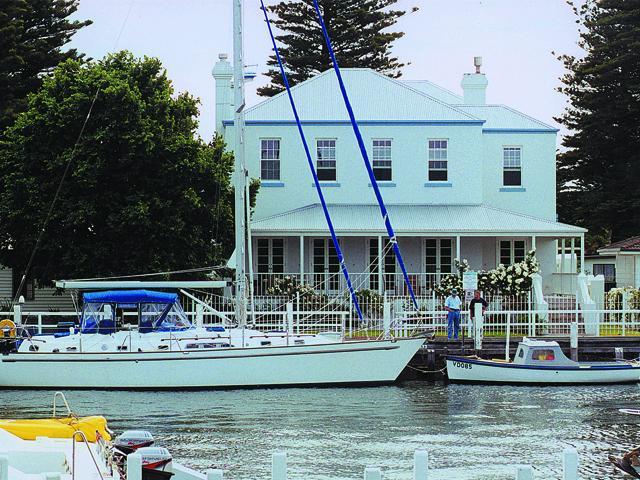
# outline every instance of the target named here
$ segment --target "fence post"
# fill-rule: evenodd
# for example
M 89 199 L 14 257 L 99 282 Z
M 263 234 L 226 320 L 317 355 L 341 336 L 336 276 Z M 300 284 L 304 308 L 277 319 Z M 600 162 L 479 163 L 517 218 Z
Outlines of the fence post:
M 530 466 L 519 466 L 517 467 L 516 468 L 516 480 L 532 480 L 534 479 L 533 468 Z
M 364 480 L 380 480 L 382 479 L 381 470 L 378 468 L 370 467 L 366 467 L 365 469 L 364 476 Z
M 141 455 L 136 453 L 132 453 L 127 456 L 126 476 L 127 480 L 142 480 L 142 459 Z
M 428 480 L 428 452 L 425 450 L 416 450 L 414 454 L 414 480 Z
M 578 455 L 576 449 L 571 447 L 566 447 L 563 453 L 563 480 L 578 480 Z
M 570 326 L 570 347 L 571 359 L 574 361 L 578 361 L 578 322 L 573 322 Z
M 391 316 L 391 305 L 389 301 L 385 299 L 383 305 L 383 328 L 384 338 L 386 339 L 390 338 Z
M 505 360 L 508 361 L 510 360 L 510 339 L 511 317 L 511 312 L 507 312 L 506 334 L 505 351 Z
M 8 457 L 7 455 L 0 455 L 0 480 L 9 480 L 8 467 L 9 469 Z
M 482 340 L 484 324 L 484 318 L 482 310 L 482 303 L 476 303 L 474 307 L 475 311 L 474 312 L 475 327 L 474 336 L 474 344 L 475 350 L 482 350 Z
M 532 306 L 531 291 L 527 291 L 527 300 L 528 322 L 528 336 L 531 337 L 535 336 L 535 315 L 531 314 Z
M 277 452 L 272 455 L 272 480 L 287 480 L 287 460 L 286 453 L 282 452 Z
M 202 305 L 198 303 L 195 306 L 196 314 L 195 323 L 197 327 L 202 327 L 204 323 L 204 310 L 203 305 Z
M 13 321 L 16 326 L 18 326 L 22 325 L 22 314 L 21 310 L 22 306 L 20 302 L 19 302 L 14 305 L 13 312 Z
M 208 470 L 206 480 L 223 480 L 223 470 Z
M 287 342 L 287 346 L 289 343 L 289 337 L 292 335 L 293 331 L 293 303 L 291 302 L 287 302 L 286 305 L 286 322 Z
M 629 309 L 629 299 L 630 295 L 628 291 L 624 290 L 622 292 L 622 307 L 623 311 L 622 316 L 622 336 L 625 336 L 626 332 L 627 312 Z
M 42 331 L 42 314 L 38 314 L 37 319 L 38 324 L 37 325 L 38 329 L 38 333 L 40 334 L 44 333 Z
M 296 292 L 296 300 L 297 320 L 296 325 L 295 330 L 296 328 L 296 334 L 299 334 L 300 330 L 300 319 L 301 315 L 300 304 L 300 292 Z

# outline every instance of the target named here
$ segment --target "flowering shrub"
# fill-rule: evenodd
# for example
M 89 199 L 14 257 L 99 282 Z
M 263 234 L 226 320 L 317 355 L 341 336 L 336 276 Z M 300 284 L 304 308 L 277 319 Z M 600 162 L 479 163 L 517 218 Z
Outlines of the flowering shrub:
M 607 293 L 606 297 L 607 307 L 612 310 L 623 309 L 623 297 L 626 296 L 628 303 L 628 308 L 633 309 L 640 309 L 640 289 L 636 289 L 628 286 L 629 287 L 623 287 L 613 288 Z
M 535 251 L 533 250 L 528 252 L 525 258 L 522 262 L 517 263 L 507 266 L 500 264 L 496 269 L 478 272 L 478 287 L 484 294 L 491 293 L 500 293 L 514 295 L 524 293 L 530 290 L 532 286 L 532 274 L 539 272 L 539 265 L 535 255 Z M 461 291 L 462 287 L 462 274 L 470 268 L 466 260 L 459 261 L 455 259 L 455 266 L 458 273 L 443 277 L 440 284 L 435 287 L 436 292 L 440 295 L 448 295 L 453 287 Z
M 314 289 L 308 285 L 301 285 L 296 278 L 290 275 L 287 275 L 283 277 L 276 279 L 273 285 L 267 291 L 267 295 L 282 296 L 293 298 L 299 296 L 302 298 L 311 297 L 315 295 Z

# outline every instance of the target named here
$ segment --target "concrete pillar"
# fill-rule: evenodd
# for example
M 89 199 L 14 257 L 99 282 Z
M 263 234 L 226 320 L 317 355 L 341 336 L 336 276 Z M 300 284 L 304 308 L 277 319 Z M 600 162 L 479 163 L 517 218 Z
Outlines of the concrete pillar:
M 202 304 L 196 303 L 195 307 L 196 311 L 195 319 L 195 323 L 197 327 L 202 327 L 204 323 L 204 308 Z
M 272 480 L 287 480 L 287 460 L 286 453 L 282 452 L 277 452 L 272 455 Z
M 21 310 L 22 306 L 20 303 L 18 303 L 14 305 L 13 312 L 13 321 L 16 326 L 18 326 L 22 325 L 22 314 Z
M 575 321 L 570 324 L 570 347 L 571 359 L 574 361 L 578 361 L 578 325 Z
M 294 324 L 293 303 L 291 302 L 287 302 L 286 307 L 286 321 L 287 341 L 287 345 L 289 342 L 289 336 L 294 333 Z
M 126 465 L 127 480 L 142 480 L 142 459 L 141 455 L 136 453 L 132 453 L 127 456 L 127 467 Z
M 215 65 L 212 74 L 215 80 L 216 102 L 215 121 L 216 119 L 216 132 L 223 134 L 224 129 L 223 122 L 225 121 L 232 120 L 232 89 L 233 69 L 231 65 L 228 61 L 228 56 L 225 52 L 218 55 L 219 60 Z
M 383 306 L 383 326 L 384 338 L 386 339 L 390 338 L 391 316 L 391 306 L 390 302 L 386 300 L 386 295 Z
M 533 468 L 530 466 L 519 466 L 517 467 L 516 468 L 516 480 L 532 480 L 534 479 Z
M 368 467 L 365 469 L 364 476 L 364 480 L 381 480 L 382 478 L 381 470 L 378 468 L 372 467 Z
M 478 303 L 474 307 L 474 348 L 478 351 L 482 349 L 483 325 L 484 321 L 484 317 L 482 311 L 482 304 Z
M 428 480 L 428 452 L 425 450 L 416 450 L 414 454 L 414 480 Z

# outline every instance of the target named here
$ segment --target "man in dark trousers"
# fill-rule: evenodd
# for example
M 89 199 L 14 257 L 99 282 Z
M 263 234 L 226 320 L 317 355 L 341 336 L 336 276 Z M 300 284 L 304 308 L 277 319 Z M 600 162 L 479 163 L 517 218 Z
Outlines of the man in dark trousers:
M 482 313 L 483 317 L 488 305 L 487 301 L 481 297 L 481 294 L 479 290 L 474 290 L 474 298 L 470 301 L 469 305 L 470 317 L 471 319 L 475 319 L 475 304 L 482 304 Z

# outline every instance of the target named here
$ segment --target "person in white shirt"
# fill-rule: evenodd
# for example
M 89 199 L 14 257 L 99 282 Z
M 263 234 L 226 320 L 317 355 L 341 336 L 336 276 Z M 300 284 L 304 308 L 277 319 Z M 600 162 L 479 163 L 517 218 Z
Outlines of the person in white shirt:
M 460 311 L 462 302 L 460 298 L 457 294 L 457 290 L 452 288 L 451 295 L 446 298 L 445 303 L 445 310 L 448 312 L 447 317 L 448 324 L 447 329 L 448 339 L 451 340 L 453 335 L 453 340 L 458 340 L 458 338 L 460 327 Z

